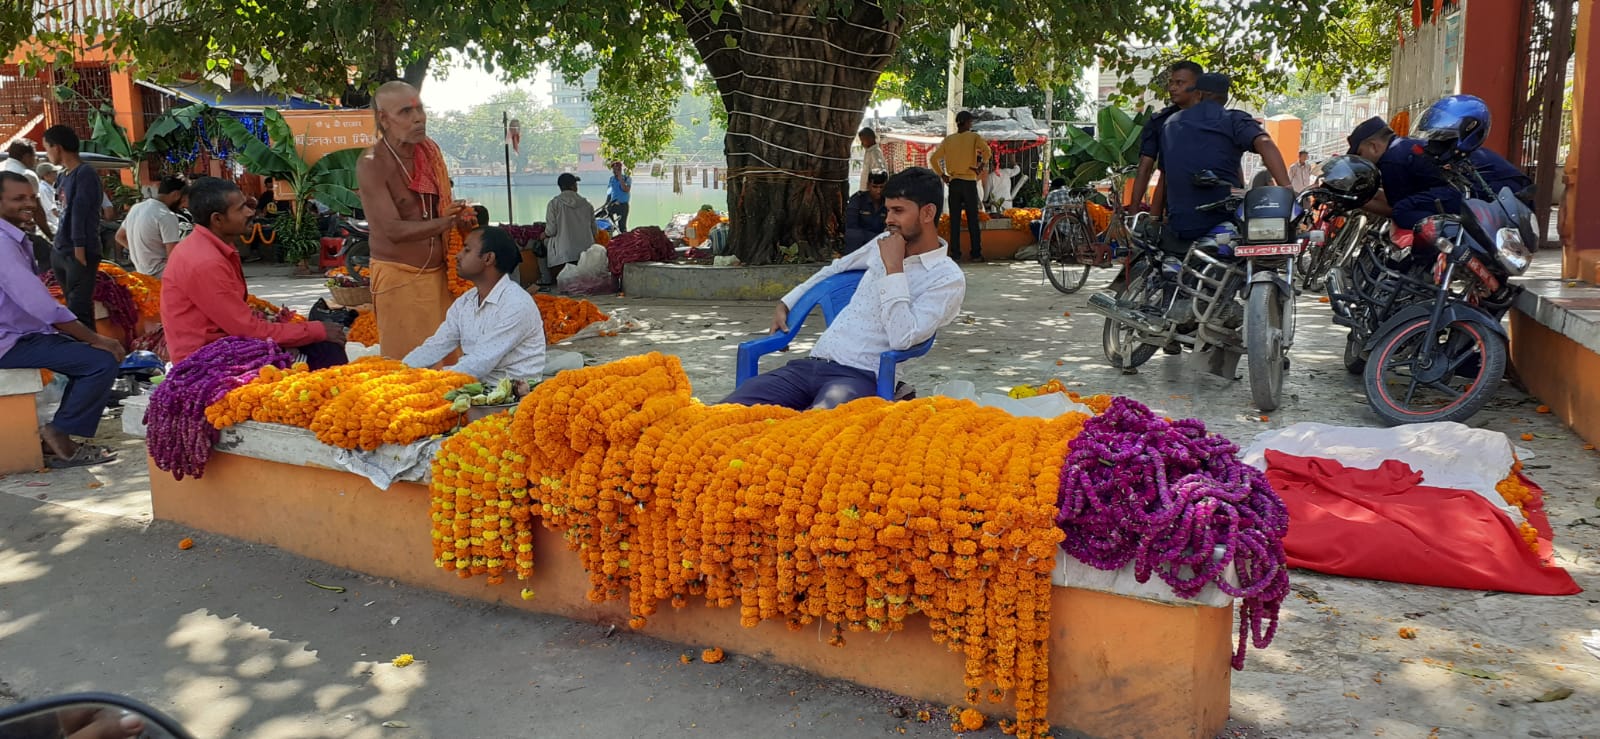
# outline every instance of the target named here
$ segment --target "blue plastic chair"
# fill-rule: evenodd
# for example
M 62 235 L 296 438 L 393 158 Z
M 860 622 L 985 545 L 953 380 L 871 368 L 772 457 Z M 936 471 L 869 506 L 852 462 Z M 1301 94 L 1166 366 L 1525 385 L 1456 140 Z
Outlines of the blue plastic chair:
M 802 296 L 790 310 L 788 331 L 741 343 L 737 352 L 736 388 L 759 373 L 760 356 L 787 348 L 797 335 L 803 321 L 817 305 L 821 305 L 825 322 L 831 324 L 853 297 L 864 273 L 861 269 L 835 274 L 822 281 Z M 881 352 L 877 378 L 877 394 L 887 400 L 894 400 L 896 387 L 895 368 L 900 362 L 927 354 L 934 342 L 934 336 L 909 349 Z

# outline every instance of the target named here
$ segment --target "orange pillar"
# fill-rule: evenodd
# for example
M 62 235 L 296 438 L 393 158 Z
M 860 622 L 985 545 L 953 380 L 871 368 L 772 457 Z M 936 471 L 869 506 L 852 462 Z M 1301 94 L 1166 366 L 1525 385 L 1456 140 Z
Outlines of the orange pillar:
M 1600 23 L 1600 11 L 1595 0 L 1580 0 L 1574 56 L 1573 99 L 1573 116 L 1570 149 L 1564 169 L 1565 197 L 1561 212 L 1561 233 L 1563 245 L 1563 277 L 1600 284 L 1600 270 L 1595 267 L 1600 260 L 1600 182 L 1593 187 L 1581 186 L 1579 172 L 1591 172 L 1591 180 L 1600 174 L 1600 78 L 1600 42 L 1594 27 Z
M 1302 121 L 1295 116 L 1281 115 L 1265 119 L 1264 127 L 1283 157 L 1286 166 L 1293 164 L 1297 161 L 1302 139 Z
M 144 132 L 144 121 L 141 98 L 131 70 L 113 70 L 110 75 L 110 89 L 116 121 L 126 132 L 131 143 L 142 139 Z M 125 184 L 136 187 L 142 184 L 141 166 L 137 164 L 132 170 L 124 170 L 121 176 Z
M 1463 55 L 1460 85 L 1462 93 L 1476 96 L 1484 100 L 1492 112 L 1492 122 L 1486 142 L 1488 148 L 1503 155 L 1508 151 L 1512 134 L 1517 67 L 1521 63 L 1518 57 L 1518 30 L 1521 26 L 1522 0 L 1469 0 L 1466 4 L 1462 47 L 1471 51 Z

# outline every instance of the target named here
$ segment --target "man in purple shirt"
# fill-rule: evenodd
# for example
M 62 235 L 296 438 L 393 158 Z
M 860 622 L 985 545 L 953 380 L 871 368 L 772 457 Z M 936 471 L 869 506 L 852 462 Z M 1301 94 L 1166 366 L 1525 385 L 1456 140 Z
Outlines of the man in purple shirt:
M 95 324 L 93 296 L 101 255 L 100 219 L 105 194 L 97 172 L 79 158 L 80 139 L 73 129 L 65 125 L 57 125 L 46 130 L 43 136 L 46 152 L 52 162 L 65 168 L 66 172 L 58 177 L 57 188 L 62 205 L 62 211 L 55 237 L 52 268 L 66 298 L 67 306 L 79 321 L 92 328 Z
M 40 436 L 50 454 L 48 466 L 59 468 L 96 464 L 114 459 L 114 453 L 99 446 L 74 441 L 71 436 L 94 438 L 125 351 L 118 342 L 86 328 L 68 309 L 58 304 L 44 285 L 33 273 L 31 243 L 25 232 L 32 227 L 37 202 L 30 181 L 14 172 L 0 172 L 0 369 L 47 369 L 68 378 L 66 389 L 53 421 L 41 427 Z

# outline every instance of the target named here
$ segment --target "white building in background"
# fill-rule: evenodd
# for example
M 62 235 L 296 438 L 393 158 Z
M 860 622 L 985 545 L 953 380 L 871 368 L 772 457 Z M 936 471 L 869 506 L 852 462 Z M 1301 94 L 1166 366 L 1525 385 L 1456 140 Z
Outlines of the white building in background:
M 1360 122 L 1374 116 L 1389 118 L 1389 94 L 1386 87 L 1374 90 L 1358 92 L 1336 92 L 1325 97 L 1319 110 L 1313 118 L 1302 122 L 1302 148 L 1307 151 L 1313 161 L 1320 161 L 1329 157 L 1346 153 L 1348 146 L 1346 138 Z
M 570 81 L 558 71 L 552 70 L 551 81 L 552 107 L 580 126 L 586 129 L 593 124 L 593 111 L 587 95 L 598 87 L 598 70 L 592 68 L 581 77 Z

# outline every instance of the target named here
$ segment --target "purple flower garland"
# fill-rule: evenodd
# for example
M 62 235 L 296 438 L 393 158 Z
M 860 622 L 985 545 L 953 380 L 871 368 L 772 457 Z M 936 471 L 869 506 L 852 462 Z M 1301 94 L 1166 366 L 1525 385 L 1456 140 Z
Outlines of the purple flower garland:
M 287 369 L 293 357 L 272 341 L 237 337 L 225 337 L 203 347 L 176 364 L 152 393 L 145 417 L 149 453 L 158 468 L 171 472 L 178 481 L 187 476 L 200 478 L 220 433 L 206 418 L 205 409 L 234 388 L 244 385 L 256 377 L 261 367 L 269 364 Z
M 1069 453 L 1060 475 L 1058 524 L 1067 535 L 1061 548 L 1082 562 L 1102 570 L 1117 570 L 1133 561 L 1137 581 L 1145 583 L 1154 572 L 1181 598 L 1194 598 L 1211 582 L 1228 595 L 1241 599 L 1238 642 L 1231 665 L 1242 670 L 1248 635 L 1256 648 L 1266 648 L 1277 630 L 1279 609 L 1290 588 L 1282 540 L 1288 529 L 1287 509 L 1261 472 L 1237 460 L 1238 447 L 1223 437 L 1207 434 L 1204 424 L 1196 419 L 1168 422 L 1135 400 L 1114 398 L 1106 412 L 1086 422 L 1082 431 L 1069 445 Z M 1230 585 L 1223 577 L 1229 563 L 1234 566 L 1239 586 Z

